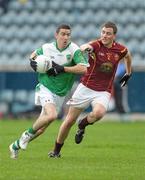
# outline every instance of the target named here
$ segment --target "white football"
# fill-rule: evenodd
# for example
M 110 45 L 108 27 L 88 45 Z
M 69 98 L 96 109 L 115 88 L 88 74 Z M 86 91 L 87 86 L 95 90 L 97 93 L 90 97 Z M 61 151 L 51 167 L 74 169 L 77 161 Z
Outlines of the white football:
M 50 58 L 46 56 L 42 55 L 38 55 L 36 59 L 35 60 L 37 63 L 37 67 L 36 72 L 42 73 L 46 73 L 52 66 L 52 62 Z

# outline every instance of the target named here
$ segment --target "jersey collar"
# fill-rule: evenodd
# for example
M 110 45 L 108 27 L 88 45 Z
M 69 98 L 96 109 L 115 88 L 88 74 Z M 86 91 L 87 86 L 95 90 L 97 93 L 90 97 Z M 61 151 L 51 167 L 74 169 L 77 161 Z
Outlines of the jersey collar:
M 65 48 L 59 49 L 58 46 L 57 41 L 55 41 L 54 44 L 55 45 L 57 50 L 61 52 L 68 48 L 68 46 L 72 43 L 70 42 Z

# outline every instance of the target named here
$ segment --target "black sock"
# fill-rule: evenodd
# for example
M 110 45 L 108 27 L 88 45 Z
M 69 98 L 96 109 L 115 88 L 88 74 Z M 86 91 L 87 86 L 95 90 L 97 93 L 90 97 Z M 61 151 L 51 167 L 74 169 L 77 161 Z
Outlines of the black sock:
M 91 125 L 94 123 L 89 123 L 87 119 L 87 117 L 85 117 L 85 118 L 81 120 L 80 124 L 78 125 L 80 129 L 85 129 L 86 126 Z
M 55 142 L 55 144 L 54 153 L 59 154 L 64 143 L 62 144 Z

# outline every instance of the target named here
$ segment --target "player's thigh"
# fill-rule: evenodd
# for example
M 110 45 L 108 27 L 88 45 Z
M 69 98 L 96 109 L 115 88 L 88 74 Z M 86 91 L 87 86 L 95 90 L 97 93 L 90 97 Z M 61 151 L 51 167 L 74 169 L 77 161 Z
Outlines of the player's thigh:
M 96 92 L 96 94 L 93 99 L 91 103 L 91 104 L 94 109 L 95 106 L 99 108 L 100 107 L 100 109 L 104 109 L 105 108 L 106 112 L 107 111 L 109 104 L 111 96 L 111 94 L 110 93 L 106 91 L 101 91 L 103 92 Z M 101 108 L 103 105 L 104 108 Z
M 57 118 L 57 114 L 56 105 L 52 103 L 46 103 L 44 107 L 43 107 L 45 115 L 52 116 L 54 116 L 54 118 Z
M 70 105 L 68 112 L 68 113 L 65 120 L 69 122 L 76 122 L 77 119 L 83 110 L 83 109 L 78 108 L 71 106 Z

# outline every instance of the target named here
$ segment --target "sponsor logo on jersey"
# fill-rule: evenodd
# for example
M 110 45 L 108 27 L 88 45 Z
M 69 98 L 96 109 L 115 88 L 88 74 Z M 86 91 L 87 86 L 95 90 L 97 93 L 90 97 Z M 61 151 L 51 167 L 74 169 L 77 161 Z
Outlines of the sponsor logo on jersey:
M 57 54 L 57 56 L 61 57 L 65 56 L 62 54 Z
M 51 55 L 50 56 L 51 59 L 55 59 L 55 57 Z
M 103 56 L 104 56 L 106 55 L 102 52 L 98 52 L 98 55 Z
M 118 61 L 119 60 L 119 56 L 116 52 L 115 54 L 110 53 L 106 53 L 107 57 L 107 60 L 111 61 L 115 61 L 113 60 Z

